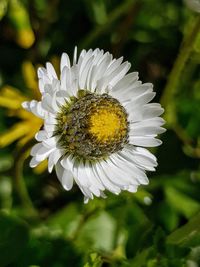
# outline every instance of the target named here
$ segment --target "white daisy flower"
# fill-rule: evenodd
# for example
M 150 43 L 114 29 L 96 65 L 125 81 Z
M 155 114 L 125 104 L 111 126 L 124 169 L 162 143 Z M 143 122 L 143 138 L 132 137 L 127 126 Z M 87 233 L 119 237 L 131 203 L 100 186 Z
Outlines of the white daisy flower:
M 154 171 L 157 164 L 156 157 L 145 148 L 158 146 L 162 142 L 155 137 L 166 130 L 161 127 L 165 121 L 159 117 L 164 111 L 158 103 L 149 103 L 155 96 L 152 84 L 139 81 L 137 72 L 127 73 L 131 66 L 129 62 L 122 63 L 123 58 L 116 59 L 109 53 L 99 49 L 87 51 L 83 50 L 77 60 L 77 49 L 75 49 L 72 65 L 67 54 L 63 53 L 61 58 L 60 69 L 61 74 L 59 79 L 51 63 L 47 63 L 45 68 L 38 68 L 39 86 L 41 95 L 41 101 L 24 102 L 23 107 L 44 120 L 44 128 L 37 133 L 35 137 L 38 142 L 31 150 L 32 159 L 30 163 L 30 167 L 35 167 L 42 161 L 48 158 L 48 169 L 50 173 L 55 168 L 58 178 L 65 189 L 70 191 L 75 181 L 84 195 L 85 204 L 94 196 L 105 197 L 104 190 L 108 190 L 115 194 L 119 194 L 123 189 L 135 193 L 140 184 L 147 185 L 148 181 L 145 171 Z

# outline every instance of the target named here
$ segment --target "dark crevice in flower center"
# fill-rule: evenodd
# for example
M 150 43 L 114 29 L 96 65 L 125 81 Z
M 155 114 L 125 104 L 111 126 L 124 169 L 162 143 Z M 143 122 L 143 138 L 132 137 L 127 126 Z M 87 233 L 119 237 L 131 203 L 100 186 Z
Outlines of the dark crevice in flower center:
M 94 93 L 90 93 L 81 93 L 78 98 L 74 98 L 71 102 L 61 107 L 61 111 L 57 116 L 57 122 L 55 134 L 59 137 L 59 145 L 66 150 L 66 154 L 71 154 L 76 157 L 92 160 L 97 159 L 104 158 L 115 152 L 121 150 L 128 141 L 128 127 L 127 114 L 124 108 L 120 105 L 119 101 L 115 99 L 107 94 L 99 95 Z

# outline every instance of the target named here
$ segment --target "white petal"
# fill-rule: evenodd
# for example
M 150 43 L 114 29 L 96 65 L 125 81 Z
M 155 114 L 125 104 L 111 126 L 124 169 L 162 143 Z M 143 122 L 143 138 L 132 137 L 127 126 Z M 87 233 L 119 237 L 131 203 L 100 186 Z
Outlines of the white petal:
M 42 80 L 44 86 L 46 84 L 51 84 L 51 80 L 49 76 L 48 75 L 47 71 L 44 67 L 40 67 L 39 69 L 38 67 L 38 78 Z
M 92 64 L 91 64 L 93 60 L 93 57 L 89 58 L 89 59 L 84 66 L 84 69 L 80 72 L 79 81 L 79 85 L 80 89 L 84 89 L 86 88 L 86 84 L 89 70 L 90 70 Z
M 41 104 L 43 109 L 44 109 L 48 112 L 55 114 L 58 107 L 56 107 L 52 105 L 53 103 L 52 98 L 49 94 L 45 94 L 42 99 L 42 100 Z
M 83 163 L 76 164 L 74 161 L 72 171 L 76 180 L 78 180 L 78 183 L 82 186 L 88 188 L 92 185 L 91 184 L 85 171 L 85 167 Z
M 51 152 L 52 158 L 52 160 L 54 165 L 57 164 L 58 160 L 61 158 L 65 151 L 61 149 L 56 149 L 52 154 Z
M 33 168 L 37 166 L 40 162 L 41 161 L 37 161 L 35 157 L 33 157 L 30 162 L 29 164 L 31 168 Z
M 71 73 L 70 68 L 69 68 L 66 66 L 64 66 L 61 73 L 61 90 L 65 91 L 66 90 L 70 92 L 71 94 L 70 89 L 71 91 Z
M 142 121 L 136 121 L 134 122 L 130 121 L 130 125 L 131 129 L 133 128 L 148 127 L 152 126 L 159 127 L 163 125 L 164 123 L 165 125 L 165 120 L 163 118 L 159 117 L 154 117 L 152 118 L 151 116 L 151 118 L 140 120 Z
M 125 62 L 122 64 L 117 68 L 110 74 L 110 78 L 112 78 L 112 79 L 109 84 L 111 84 L 113 86 L 120 80 L 121 80 L 128 71 L 130 69 L 131 65 L 129 62 Z
M 47 72 L 45 68 L 43 67 L 39 67 L 37 71 L 38 77 L 39 78 L 43 78 L 43 76 L 47 74 Z
M 35 157 L 37 161 L 42 161 L 44 160 L 48 157 L 50 153 L 54 151 L 55 148 L 48 148 L 43 146 L 37 151 L 37 155 L 36 153 Z
M 118 68 L 121 64 L 123 60 L 123 57 L 118 58 L 120 59 L 113 59 L 111 63 L 110 63 L 108 68 L 106 72 L 106 75 L 109 75 Z
M 94 198 L 92 192 L 86 187 L 82 187 L 79 185 L 80 190 L 81 190 L 85 197 L 84 198 L 84 202 L 85 204 L 88 203 L 89 198 L 90 199 L 93 199 Z
M 42 143 L 38 143 L 34 145 L 31 150 L 30 154 L 31 156 L 35 156 L 38 152 L 43 146 Z
M 89 198 L 85 196 L 84 197 L 84 204 L 87 204 L 89 202 Z
M 42 103 L 35 100 L 31 100 L 33 101 L 29 102 L 30 110 L 35 116 L 42 118 L 44 118 L 45 114 L 45 112 L 41 105 L 41 104 Z
M 48 148 L 56 147 L 56 145 L 58 141 L 57 139 L 59 139 L 55 136 L 54 136 L 52 137 L 51 137 L 47 139 L 44 140 L 42 144 L 44 144 L 42 145 Z
M 58 178 L 61 182 L 61 179 L 60 178 L 62 177 L 64 170 L 63 166 L 59 163 L 61 162 L 58 162 L 55 166 L 55 170 Z
M 109 176 L 112 183 L 120 187 L 120 188 L 124 186 L 125 185 L 130 185 L 132 181 L 131 180 L 132 172 L 129 170 L 122 168 L 121 163 L 116 157 L 116 155 L 111 155 L 109 159 L 108 159 L 106 163 L 104 162 L 101 163 L 104 165 L 102 165 L 104 169 L 107 174 L 107 176 Z
M 50 115 L 51 116 L 47 116 L 46 120 L 45 118 L 45 123 L 50 125 L 54 125 L 57 124 L 57 121 L 55 117 Z
M 152 154 L 148 151 L 148 153 L 146 149 L 138 150 L 138 148 L 135 148 L 131 146 L 127 146 L 121 153 L 123 153 L 127 154 L 128 158 L 132 160 L 136 165 L 143 169 L 150 171 L 154 171 L 156 166 L 157 166 L 157 162 L 155 157 L 152 158 Z
M 77 64 L 79 67 L 79 69 L 87 53 L 85 49 L 83 49 L 80 54 L 78 60 Z
M 91 66 L 91 67 L 88 72 L 87 83 L 86 88 L 89 90 L 91 90 L 92 86 L 92 84 L 96 84 L 95 76 L 94 75 L 96 69 L 97 71 L 97 67 L 95 67 L 95 66 L 99 65 L 103 57 L 103 50 L 95 49 L 97 50 L 94 50 L 93 54 L 94 58 L 92 63 Z
M 149 136 L 151 137 L 143 136 L 130 136 L 129 139 L 131 144 L 138 146 L 150 147 L 154 147 L 158 146 L 162 144 L 162 141 L 153 137 Z
M 148 179 L 146 175 L 144 170 L 140 169 L 133 159 L 133 157 L 127 153 L 124 153 L 123 151 L 116 153 L 116 161 L 118 168 L 124 170 L 124 173 L 128 173 L 126 174 L 128 175 L 130 180 L 129 185 L 131 184 L 132 185 L 147 184 L 148 183 Z
M 137 192 L 138 186 L 130 185 L 127 189 L 127 191 L 132 192 L 130 193 L 134 193 Z
M 95 196 L 100 197 L 101 193 L 101 192 L 97 187 L 92 185 L 92 186 L 89 187 L 89 189 Z
M 45 112 L 43 108 L 41 106 L 41 102 L 35 101 L 37 100 L 33 100 L 29 102 L 27 101 L 26 101 L 22 103 L 22 107 L 28 111 L 33 113 L 34 115 L 38 117 L 43 118 L 45 117 Z
M 52 80 L 53 78 L 56 79 L 57 79 L 57 76 L 54 68 L 51 63 L 47 62 L 46 65 L 47 72 L 50 79 Z
M 73 61 L 73 65 L 75 65 L 77 61 L 77 47 L 75 47 L 74 52 Z
M 67 170 L 64 170 L 61 180 L 63 181 L 61 182 L 65 190 L 71 190 L 73 186 L 73 173 L 72 175 L 71 171 Z
M 142 154 L 150 158 L 156 162 L 156 166 L 157 164 L 157 160 L 155 156 L 148 150 L 145 148 L 140 147 L 136 147 L 135 149 L 137 152 Z
M 40 142 L 48 138 L 47 133 L 46 131 L 42 130 L 40 131 L 37 133 L 36 132 L 35 139 Z
M 30 111 L 30 108 L 29 103 L 30 102 L 26 101 L 22 103 L 21 106 L 28 111 Z
M 146 119 L 159 116 L 164 112 L 164 110 L 161 106 L 160 104 L 156 103 L 150 103 L 145 105 L 144 104 L 143 111 L 143 119 Z
M 92 70 L 91 79 L 91 84 L 89 89 L 93 92 L 96 88 L 98 80 L 103 77 L 103 76 L 106 71 L 108 66 L 112 59 L 112 55 L 108 53 L 105 53 L 102 58 L 99 62 L 99 64 L 95 65 Z M 100 93 L 100 89 L 98 87 L 98 89 Z
M 107 189 L 112 192 L 116 194 L 119 194 L 121 192 L 120 187 L 117 186 L 113 183 L 112 182 L 108 176 L 108 175 L 105 171 L 101 164 L 101 162 L 98 162 L 95 164 L 93 169 L 96 175 L 97 176 L 99 177 L 106 189 Z
M 53 132 L 54 132 L 56 127 L 55 126 L 55 125 L 45 123 L 44 126 L 45 131 L 47 131 L 50 137 L 51 135 L 52 137 Z
M 135 113 L 133 112 L 139 108 L 137 107 L 140 107 L 145 104 L 151 101 L 155 96 L 155 92 L 152 92 L 148 90 L 147 92 L 137 97 L 131 101 L 126 104 L 125 107 L 130 117 L 132 113 L 133 114 Z
M 125 62 L 122 64 L 109 75 L 102 78 L 98 81 L 97 86 L 97 90 L 100 94 L 100 92 L 105 92 L 106 87 L 110 86 L 109 85 L 113 86 L 127 73 L 130 68 L 131 64 L 127 62 Z
M 123 90 L 130 87 L 130 86 L 135 84 L 135 83 L 138 79 L 138 72 L 133 72 L 131 73 L 130 73 L 126 75 L 113 86 L 111 90 L 111 93 L 114 93 L 120 91 L 118 92 L 123 92 Z
M 88 164 L 85 166 L 85 170 L 89 180 L 90 180 L 90 183 L 94 185 L 100 189 L 101 190 L 105 190 L 105 188 L 102 183 L 98 176 L 97 177 L 93 169 L 93 164 L 89 165 Z
M 72 95 L 76 96 L 77 94 L 77 92 L 79 88 L 78 86 L 79 82 L 78 68 L 77 65 L 75 65 L 71 67 L 72 82 L 72 86 L 71 91 L 72 89 Z
M 160 134 L 166 131 L 165 130 L 165 129 L 159 126 L 161 126 L 165 122 L 162 118 L 158 117 L 155 117 L 155 118 L 144 120 L 138 122 L 130 123 L 130 128 L 129 135 L 132 136 L 138 136 L 151 135 L 155 135 Z
M 164 111 L 163 107 L 162 109 L 161 106 L 162 105 L 155 103 L 149 103 L 139 107 L 137 106 L 132 106 L 132 112 L 129 112 L 129 120 L 133 122 L 141 121 L 142 120 L 151 119 L 155 117 L 160 116 Z
M 149 83 L 142 84 L 140 83 L 142 82 L 139 81 L 135 82 L 128 87 L 122 89 L 120 93 L 120 91 L 116 91 L 115 93 L 117 98 L 120 99 L 120 102 L 129 101 L 135 99 L 141 95 L 147 92 L 152 92 L 153 90 L 153 85 Z
M 52 153 L 49 155 L 48 162 L 48 169 L 49 173 L 51 173 L 53 169 L 54 165 L 54 162 L 53 157 L 54 153 Z
M 61 73 L 62 71 L 65 66 L 69 68 L 70 68 L 70 61 L 69 56 L 65 53 L 63 53 L 61 57 L 60 67 Z
M 140 136 L 151 135 L 155 136 L 159 134 L 163 133 L 167 130 L 161 127 L 149 126 L 143 126 L 145 127 L 134 128 L 129 132 L 130 136 Z
M 94 57 L 92 51 L 92 49 L 91 49 L 89 50 L 85 53 L 83 54 L 85 55 L 81 58 L 80 59 L 78 62 L 78 68 L 80 73 L 81 75 L 81 73 L 85 68 L 89 61 L 90 62 L 92 58 L 93 61 Z M 85 52 L 85 50 L 84 50 L 81 52 Z
M 99 177 L 96 177 L 96 176 L 91 166 L 90 166 L 86 163 L 80 162 L 78 165 L 72 158 L 68 157 L 65 157 L 65 158 L 61 160 L 61 163 L 64 168 L 69 168 L 70 170 L 73 174 L 75 180 L 79 186 L 90 191 L 95 195 L 98 196 L 100 196 L 100 190 L 104 190 L 105 188 L 99 179 Z
M 55 167 L 57 176 L 65 190 L 71 190 L 71 189 L 73 185 L 73 177 L 72 173 L 68 170 L 62 167 L 60 163 L 57 163 Z
M 42 94 L 44 91 L 45 84 L 43 80 L 43 79 L 40 78 L 38 82 L 39 84 L 39 89 Z

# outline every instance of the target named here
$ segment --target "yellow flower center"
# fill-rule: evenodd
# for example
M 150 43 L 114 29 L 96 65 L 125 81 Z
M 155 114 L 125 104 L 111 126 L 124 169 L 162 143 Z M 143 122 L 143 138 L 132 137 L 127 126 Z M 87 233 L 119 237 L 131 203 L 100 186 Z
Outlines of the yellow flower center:
M 95 113 L 90 115 L 89 122 L 89 127 L 88 132 L 98 141 L 102 143 L 104 143 L 112 141 L 112 142 L 125 134 L 127 130 L 127 126 L 126 117 L 120 106 L 112 105 L 114 104 L 107 101 L 107 106 L 99 106 Z
M 67 154 L 73 154 L 73 156 L 86 160 L 92 160 L 104 158 L 117 151 L 121 150 L 128 141 L 128 128 L 127 115 L 125 109 L 120 105 L 119 101 L 106 94 L 100 95 L 89 93 L 85 93 L 85 94 L 62 107 L 60 112 L 57 117 L 57 130 L 55 131 L 55 135 L 59 136 L 59 144 L 65 149 Z
M 107 110 L 102 110 L 101 112 L 97 112 L 97 113 L 91 116 L 90 121 L 91 125 L 89 131 L 92 135 L 95 135 L 98 140 L 104 142 L 108 140 L 108 138 L 112 138 L 118 132 L 120 128 L 120 120 L 118 116 L 114 113 L 109 113 L 109 111 Z

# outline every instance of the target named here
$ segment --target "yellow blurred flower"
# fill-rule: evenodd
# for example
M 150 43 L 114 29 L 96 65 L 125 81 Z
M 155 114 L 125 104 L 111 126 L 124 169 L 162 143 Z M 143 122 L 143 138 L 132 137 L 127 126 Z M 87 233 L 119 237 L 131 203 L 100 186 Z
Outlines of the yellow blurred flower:
M 17 36 L 16 37 L 16 42 L 22 47 L 27 49 L 28 48 L 34 43 L 35 39 L 35 37 L 32 30 L 28 29 L 24 29 L 19 31 Z
M 0 102 L 0 106 L 8 109 L 8 115 L 17 117 L 21 119 L 21 121 L 17 123 L 13 126 L 6 132 L 0 135 L 0 147 L 4 147 L 17 140 L 18 140 L 18 145 L 22 146 L 23 145 L 33 138 L 35 134 L 41 126 L 43 122 L 39 119 L 35 119 L 34 115 L 30 116 L 31 115 L 27 112 L 23 112 L 25 111 L 21 108 L 21 103 L 25 100 L 27 100 L 27 97 L 23 96 L 18 90 L 14 88 L 9 86 L 5 86 L 1 91 Z
M 33 31 L 32 28 L 29 16 L 29 13 L 26 7 L 21 0 L 11 0 L 9 1 L 8 16 L 12 26 L 15 31 L 15 37 L 14 37 L 17 44 L 23 48 L 27 49 L 31 47 L 35 41 L 35 36 Z
M 40 97 L 40 93 L 38 89 L 36 72 L 33 66 L 30 62 L 24 62 L 22 66 L 22 70 L 25 82 L 29 90 L 29 96 L 25 95 L 17 89 L 13 87 L 9 86 L 4 86 L 0 91 L 0 107 L 6 108 L 8 116 L 16 117 L 20 119 L 20 121 L 16 123 L 4 133 L 0 134 L 0 148 L 7 146 L 13 142 L 17 140 L 17 146 L 21 147 L 34 138 L 35 135 L 38 131 L 42 125 L 43 121 L 22 108 L 21 103 L 33 98 L 39 101 Z M 43 163 L 35 172 L 42 172 L 47 167 L 46 163 Z

